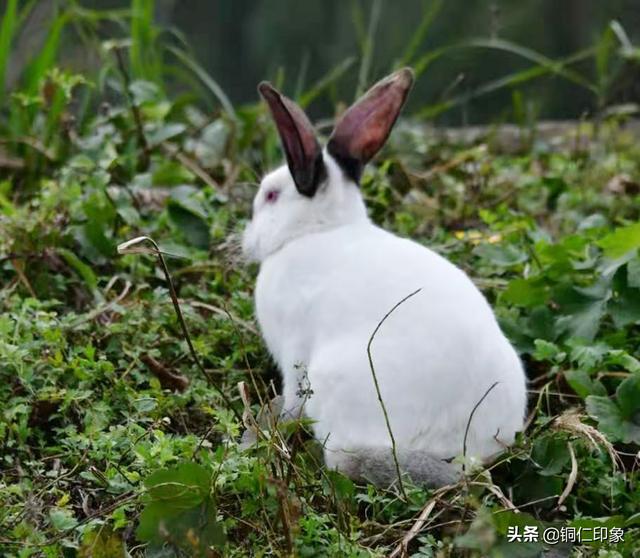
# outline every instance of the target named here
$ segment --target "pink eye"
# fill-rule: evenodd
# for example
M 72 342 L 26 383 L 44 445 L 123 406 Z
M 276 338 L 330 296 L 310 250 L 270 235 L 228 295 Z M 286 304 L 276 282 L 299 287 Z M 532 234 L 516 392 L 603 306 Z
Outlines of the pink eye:
M 265 198 L 267 203 L 273 203 L 278 199 L 279 195 L 279 191 L 277 190 L 271 190 L 266 193 Z

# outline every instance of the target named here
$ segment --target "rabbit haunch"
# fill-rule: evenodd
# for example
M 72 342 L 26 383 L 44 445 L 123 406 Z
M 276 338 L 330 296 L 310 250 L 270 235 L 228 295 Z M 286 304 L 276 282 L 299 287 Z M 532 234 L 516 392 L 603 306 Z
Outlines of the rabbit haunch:
M 518 356 L 501 331 L 487 301 L 464 272 L 428 248 L 375 226 L 369 219 L 357 182 L 362 168 L 384 144 L 411 86 L 412 74 L 404 69 L 379 82 L 342 116 L 323 152 L 303 111 L 267 83 L 259 86 L 275 120 L 288 163 L 264 177 L 254 201 L 253 216 L 242 239 L 245 254 L 261 263 L 255 294 L 257 316 L 263 337 L 283 376 L 284 413 L 296 416 L 302 412 L 313 421 L 314 435 L 324 446 L 326 464 L 350 476 L 386 485 L 396 477 L 390 437 L 376 392 L 367 353 L 367 342 L 385 314 L 408 294 L 420 291 L 400 306 L 383 323 L 370 350 L 395 441 L 400 468 L 416 482 L 438 485 L 452 481 L 459 473 L 459 465 L 447 461 L 463 454 L 467 424 L 466 457 L 485 461 L 513 442 L 515 433 L 522 428 L 526 402 L 525 377 Z

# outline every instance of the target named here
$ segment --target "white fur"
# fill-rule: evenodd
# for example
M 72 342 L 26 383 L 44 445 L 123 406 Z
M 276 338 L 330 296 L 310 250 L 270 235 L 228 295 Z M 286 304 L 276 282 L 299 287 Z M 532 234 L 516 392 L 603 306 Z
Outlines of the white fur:
M 399 450 L 421 450 L 440 459 L 462 455 L 465 429 L 472 410 L 494 382 L 499 382 L 475 412 L 468 434 L 467 456 L 485 460 L 502 450 L 522 427 L 526 403 L 525 378 L 519 358 L 501 331 L 486 300 L 463 271 L 424 246 L 381 229 L 370 222 L 358 186 L 346 178 L 330 155 L 323 153 L 329 177 L 312 199 L 299 195 L 286 165 L 265 176 L 255 199 L 253 217 L 244 234 L 243 248 L 248 257 L 262 262 L 255 292 L 258 322 L 267 345 L 283 374 L 285 409 L 295 413 L 303 401 L 305 414 L 314 421 L 315 436 L 325 445 L 325 459 L 330 466 L 340 466 L 342 453 L 359 447 L 390 448 L 390 439 L 376 394 L 366 348 L 375 327 L 393 306 L 416 289 L 422 290 L 395 310 L 381 327 L 372 345 L 373 362 Z M 266 191 L 280 189 L 280 198 L 274 203 L 265 203 Z

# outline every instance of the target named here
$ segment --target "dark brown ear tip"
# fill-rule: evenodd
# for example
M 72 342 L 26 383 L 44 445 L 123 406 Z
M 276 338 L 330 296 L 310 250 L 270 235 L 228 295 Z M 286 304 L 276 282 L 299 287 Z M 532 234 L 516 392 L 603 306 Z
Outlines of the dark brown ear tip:
M 264 98 L 278 94 L 277 90 L 273 86 L 270 82 L 266 81 L 259 82 L 258 89 L 260 95 Z

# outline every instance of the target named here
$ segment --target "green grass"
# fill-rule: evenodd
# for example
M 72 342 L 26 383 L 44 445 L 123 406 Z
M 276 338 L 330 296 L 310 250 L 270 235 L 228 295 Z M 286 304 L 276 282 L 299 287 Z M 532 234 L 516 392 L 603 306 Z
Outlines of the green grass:
M 5 77 L 10 48 L 15 33 L 17 21 L 17 0 L 8 0 L 0 25 L 0 101 L 3 100 L 5 87 Z
M 256 269 L 238 262 L 234 239 L 248 218 L 254 183 L 266 166 L 280 159 L 275 132 L 263 106 L 232 106 L 215 81 L 181 50 L 175 61 L 204 84 L 207 99 L 172 98 L 161 78 L 168 68 L 153 69 L 153 81 L 144 81 L 145 50 L 131 50 L 129 63 L 119 67 L 112 48 L 105 50 L 103 79 L 54 71 L 58 36 L 79 17 L 86 23 L 97 15 L 71 10 L 54 18 L 45 49 L 28 69 L 18 90 L 6 95 L 0 131 L 13 165 L 0 168 L 0 552 L 1 556 L 125 556 L 125 546 L 130 556 L 389 556 L 406 536 L 410 556 L 539 556 L 541 543 L 507 543 L 510 526 L 624 529 L 624 542 L 586 543 L 573 547 L 573 556 L 632 557 L 640 543 L 637 456 L 640 445 L 640 185 L 640 147 L 613 119 L 584 127 L 584 142 L 570 140 L 560 151 L 538 137 L 533 146 L 508 155 L 495 149 L 490 137 L 472 146 L 440 143 L 426 133 L 421 120 L 400 123 L 383 155 L 365 172 L 362 187 L 373 219 L 384 227 L 423 242 L 467 270 L 492 303 L 504 329 L 521 354 L 530 378 L 530 421 L 521 439 L 482 475 L 438 493 L 404 483 L 404 492 L 361 486 L 321 466 L 319 450 L 303 422 L 274 426 L 260 406 L 273 397 L 278 374 L 256 329 L 252 298 Z M 143 234 L 154 239 L 165 254 L 184 323 L 178 319 L 162 265 L 154 253 L 117 254 L 116 245 Z M 158 43 L 144 2 L 136 2 L 137 15 L 104 13 L 128 22 L 145 49 Z M 306 105 L 332 86 L 354 61 L 346 61 L 299 95 Z M 613 57 L 609 37 L 592 51 L 598 58 L 598 92 L 605 89 Z M 426 16 L 402 57 L 416 61 L 433 14 Z M 534 77 L 571 67 L 572 61 L 552 62 L 523 51 L 539 68 Z M 5 11 L 0 40 L 5 45 L 17 16 Z M 86 116 L 72 126 L 65 118 L 84 99 Z M 363 55 L 374 45 L 372 18 L 363 32 Z M 258 440 L 248 448 L 240 442 L 246 429 Z M 526 75 L 500 86 L 526 85 Z M 360 75 L 368 79 L 368 62 L 360 60 Z M 631 43 L 624 46 L 627 59 L 636 55 Z M 216 104 L 213 116 L 198 105 Z M 612 31 L 624 43 L 624 32 L 614 25 Z M 11 126 L 19 112 L 21 127 Z

